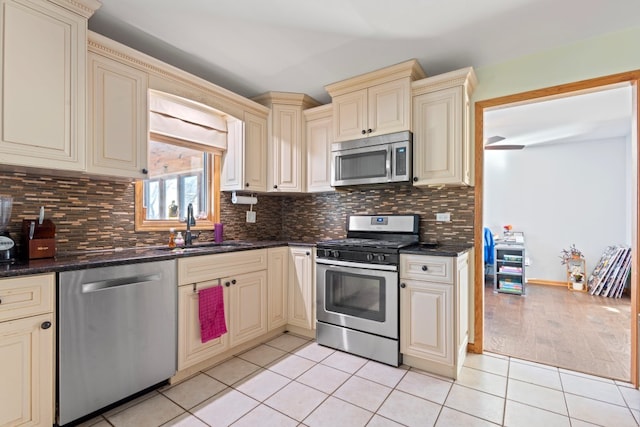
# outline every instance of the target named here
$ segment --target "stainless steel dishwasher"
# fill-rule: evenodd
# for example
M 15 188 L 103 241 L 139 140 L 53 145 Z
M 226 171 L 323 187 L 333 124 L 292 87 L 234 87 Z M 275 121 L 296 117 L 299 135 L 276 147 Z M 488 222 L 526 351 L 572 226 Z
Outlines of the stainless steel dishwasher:
M 57 396 L 59 425 L 64 425 L 147 388 L 162 382 L 175 374 L 177 363 L 177 273 L 175 260 L 169 260 L 89 269 L 59 273 L 58 288 L 58 383 Z

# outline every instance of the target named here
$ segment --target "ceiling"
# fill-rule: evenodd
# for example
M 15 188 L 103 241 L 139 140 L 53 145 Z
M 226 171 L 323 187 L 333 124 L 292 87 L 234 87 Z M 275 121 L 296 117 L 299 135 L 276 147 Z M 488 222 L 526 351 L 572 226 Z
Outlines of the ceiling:
M 429 76 L 469 66 L 479 67 L 621 29 L 637 26 L 640 13 L 640 0 L 487 0 L 479 1 L 457 0 L 111 0 L 101 0 L 103 5 L 88 22 L 90 29 L 249 98 L 268 91 L 302 92 L 325 104 L 331 101 L 324 89 L 325 85 L 413 58 L 417 59 Z
M 592 92 L 565 97 L 488 110 L 484 112 L 483 127 L 485 146 L 491 137 L 500 136 L 504 140 L 489 144 L 493 147 L 511 146 L 531 148 L 552 144 L 611 139 L 629 136 L 632 128 L 632 88 L 630 84 L 620 84 Z

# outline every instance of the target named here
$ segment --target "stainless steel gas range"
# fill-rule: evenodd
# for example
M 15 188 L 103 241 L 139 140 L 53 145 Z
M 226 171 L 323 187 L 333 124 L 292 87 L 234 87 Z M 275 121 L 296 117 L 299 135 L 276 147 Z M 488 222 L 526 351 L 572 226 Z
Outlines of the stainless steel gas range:
M 345 351 L 395 366 L 402 363 L 399 344 L 399 249 L 417 244 L 419 237 L 419 215 L 350 215 L 347 219 L 347 239 L 317 242 L 316 272 L 317 276 L 317 298 L 316 302 L 317 326 L 316 338 L 319 344 Z

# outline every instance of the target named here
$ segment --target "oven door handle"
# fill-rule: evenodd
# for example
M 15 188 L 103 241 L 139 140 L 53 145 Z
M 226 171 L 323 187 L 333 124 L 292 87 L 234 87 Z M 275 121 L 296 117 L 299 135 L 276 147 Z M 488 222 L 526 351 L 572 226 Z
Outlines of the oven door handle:
M 331 260 L 316 258 L 316 263 L 331 266 L 338 266 L 364 269 L 386 271 L 398 271 L 398 267 L 394 265 L 369 264 L 346 261 L 335 260 Z

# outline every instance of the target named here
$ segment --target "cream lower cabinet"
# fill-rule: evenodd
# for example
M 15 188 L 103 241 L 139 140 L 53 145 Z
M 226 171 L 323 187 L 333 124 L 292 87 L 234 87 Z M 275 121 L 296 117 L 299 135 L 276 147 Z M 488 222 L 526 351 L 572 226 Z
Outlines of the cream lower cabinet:
M 404 360 L 407 365 L 448 377 L 457 378 L 465 358 L 468 336 L 469 253 L 456 257 L 439 257 L 405 254 L 401 254 L 400 267 L 400 314 L 400 345 Z
M 145 72 L 90 51 L 88 56 L 89 62 L 89 86 L 87 166 L 88 173 L 127 178 L 145 179 L 147 170 L 148 108 L 147 98 L 148 76 Z
M 238 345 L 267 333 L 267 249 L 256 250 L 182 258 L 178 260 L 178 371 L 183 370 L 224 352 Z M 200 326 L 198 311 L 198 291 L 220 285 L 224 290 L 225 316 L 228 333 L 206 343 L 201 343 Z
M 225 288 L 229 282 L 229 320 L 228 324 L 229 336 L 229 343 L 231 347 L 235 346 L 267 333 L 267 270 L 262 270 L 255 272 L 235 275 L 223 280 Z
M 267 294 L 268 304 L 267 310 L 268 316 L 268 330 L 270 331 L 287 324 L 288 312 L 287 308 L 288 304 L 289 254 L 289 247 L 268 248 L 268 290 Z
M 473 185 L 473 151 L 470 133 L 470 106 L 469 99 L 476 84 L 475 75 L 472 68 L 468 68 L 412 82 L 413 106 L 413 160 L 414 185 Z
M 0 110 L 0 163 L 4 164 L 39 168 L 81 171 L 85 169 L 85 144 L 87 19 L 99 5 L 97 1 L 80 0 L 51 2 L 44 0 L 0 0 L 0 82 L 2 80 Z
M 288 292 L 288 324 L 311 332 L 315 327 L 315 297 L 314 274 L 315 247 L 291 246 L 289 249 L 289 269 Z
M 218 280 L 213 281 L 206 281 L 191 285 L 180 286 L 178 292 L 178 370 L 182 370 L 222 353 L 229 348 L 229 334 L 225 334 L 220 337 L 202 344 L 201 340 L 198 304 L 198 291 L 214 286 L 218 286 Z M 225 316 L 227 327 L 229 324 L 229 293 L 226 287 L 224 291 L 225 307 Z
M 54 422 L 54 329 L 55 274 L 25 276 L 14 278 L 0 279 L 0 379 L 0 426 L 51 426 Z

